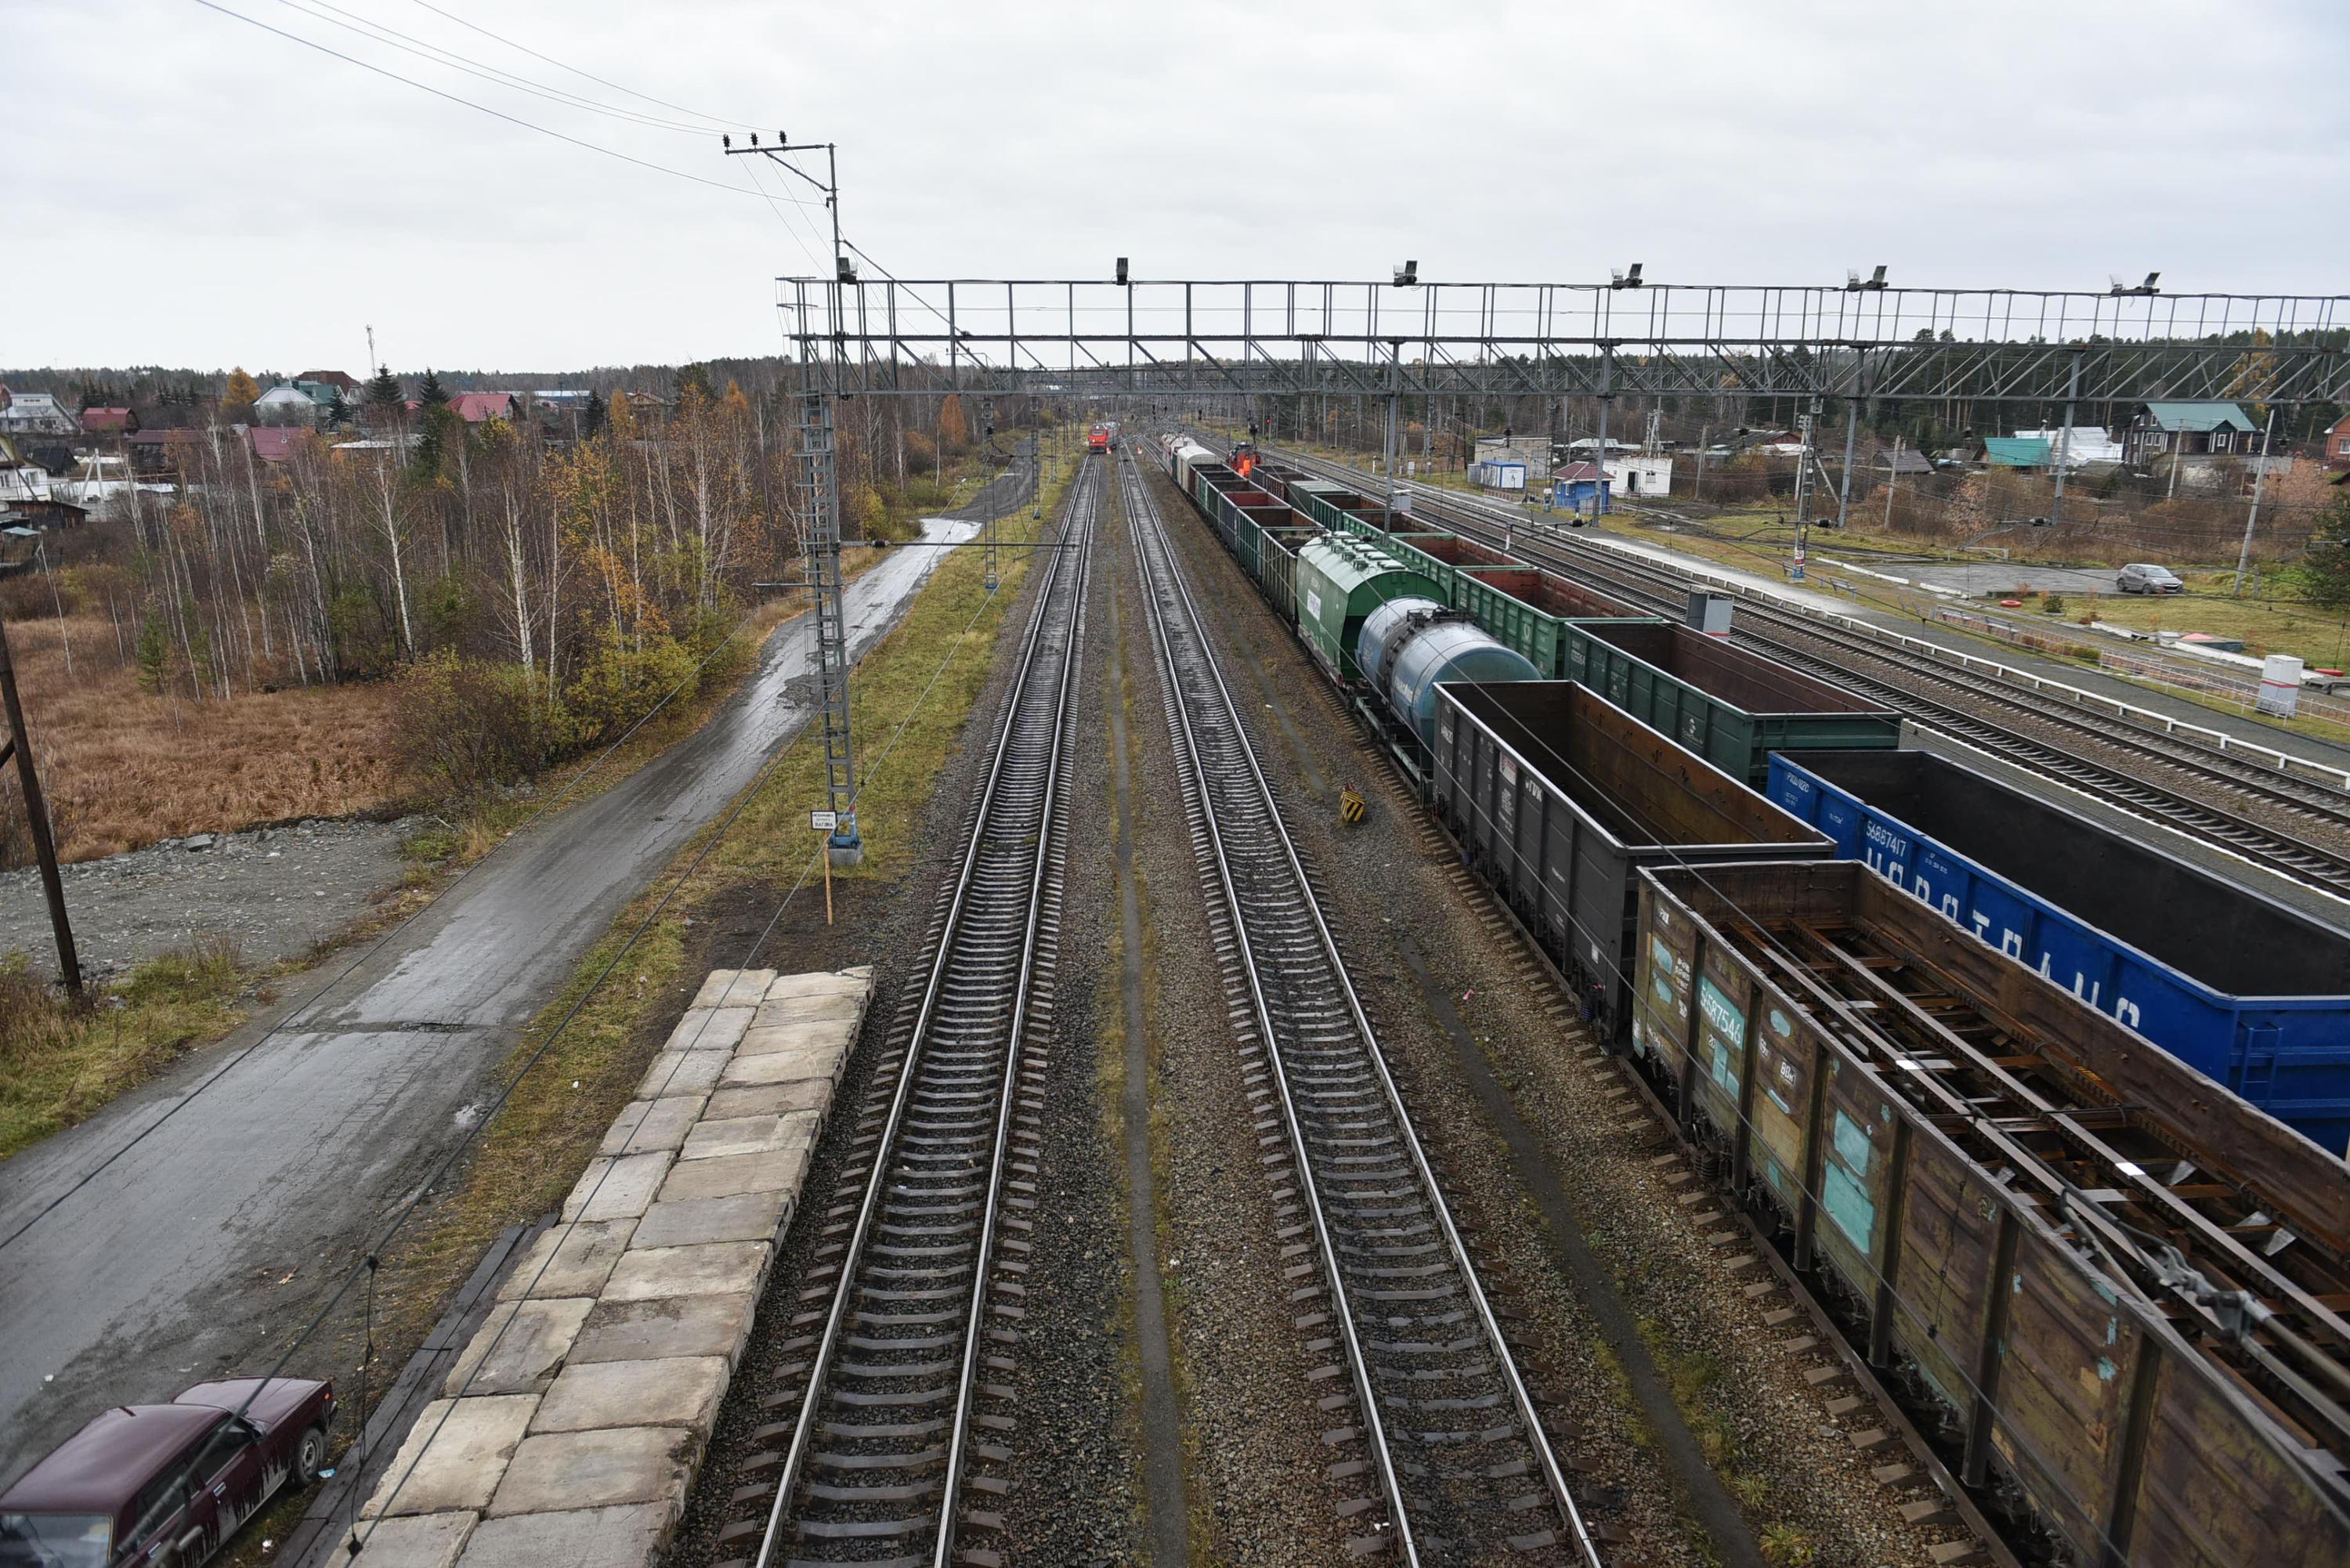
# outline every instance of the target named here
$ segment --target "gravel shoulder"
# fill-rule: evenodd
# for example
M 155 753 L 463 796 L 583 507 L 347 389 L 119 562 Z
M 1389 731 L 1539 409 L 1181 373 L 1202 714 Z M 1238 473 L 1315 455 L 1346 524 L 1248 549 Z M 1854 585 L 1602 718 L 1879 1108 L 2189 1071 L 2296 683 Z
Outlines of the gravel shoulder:
M 203 940 L 233 944 L 245 963 L 266 967 L 307 958 L 320 940 L 370 913 L 378 898 L 401 883 L 407 868 L 400 848 L 428 819 L 406 816 L 395 820 L 316 819 L 233 833 L 191 835 L 104 858 L 65 865 L 60 870 L 75 941 L 85 972 L 96 978 L 121 973 L 165 952 Z M 0 958 L 22 951 L 36 973 L 54 979 L 57 963 L 47 910 L 36 870 L 30 867 L 0 874 Z

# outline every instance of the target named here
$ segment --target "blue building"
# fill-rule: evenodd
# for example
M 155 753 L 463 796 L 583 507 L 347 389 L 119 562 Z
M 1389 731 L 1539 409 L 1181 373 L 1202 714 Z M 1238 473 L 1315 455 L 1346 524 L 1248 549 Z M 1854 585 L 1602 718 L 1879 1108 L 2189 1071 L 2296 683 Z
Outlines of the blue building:
M 1612 486 L 1595 463 L 1578 461 L 1555 470 L 1552 475 L 1550 504 L 1554 510 L 1565 510 L 1585 514 L 1604 514 L 1612 510 Z

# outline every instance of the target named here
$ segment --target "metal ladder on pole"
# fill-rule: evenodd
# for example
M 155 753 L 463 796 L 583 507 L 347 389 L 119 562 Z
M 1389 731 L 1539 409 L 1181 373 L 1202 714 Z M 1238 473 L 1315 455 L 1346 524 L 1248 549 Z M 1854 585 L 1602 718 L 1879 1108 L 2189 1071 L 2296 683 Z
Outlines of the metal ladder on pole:
M 803 393 L 800 434 L 801 493 L 809 520 L 808 579 L 814 593 L 817 668 L 824 731 L 827 805 L 836 815 L 828 849 L 834 866 L 854 865 L 862 857 L 855 811 L 856 773 L 849 720 L 848 666 L 840 558 L 839 511 L 832 400 L 828 392 L 812 388 Z

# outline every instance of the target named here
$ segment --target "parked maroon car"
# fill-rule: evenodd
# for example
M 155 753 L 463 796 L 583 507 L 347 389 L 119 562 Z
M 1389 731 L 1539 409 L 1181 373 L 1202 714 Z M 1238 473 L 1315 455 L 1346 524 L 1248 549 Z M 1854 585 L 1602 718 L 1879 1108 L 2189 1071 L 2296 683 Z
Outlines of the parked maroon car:
M 206 1560 L 287 1480 L 307 1486 L 327 1460 L 326 1432 L 335 1408 L 331 1384 L 302 1379 L 213 1381 L 194 1385 L 167 1405 L 121 1406 L 99 1415 L 0 1495 L 0 1568 L 194 1568 Z

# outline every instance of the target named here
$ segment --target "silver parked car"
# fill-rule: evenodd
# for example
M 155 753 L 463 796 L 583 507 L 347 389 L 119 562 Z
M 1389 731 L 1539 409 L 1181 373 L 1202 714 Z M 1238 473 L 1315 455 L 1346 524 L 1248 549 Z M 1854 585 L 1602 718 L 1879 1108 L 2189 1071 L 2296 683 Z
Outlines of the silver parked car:
M 2126 565 L 2117 575 L 2117 587 L 2123 594 L 2176 594 L 2183 591 L 2183 581 L 2167 567 L 2153 564 L 2138 563 Z

